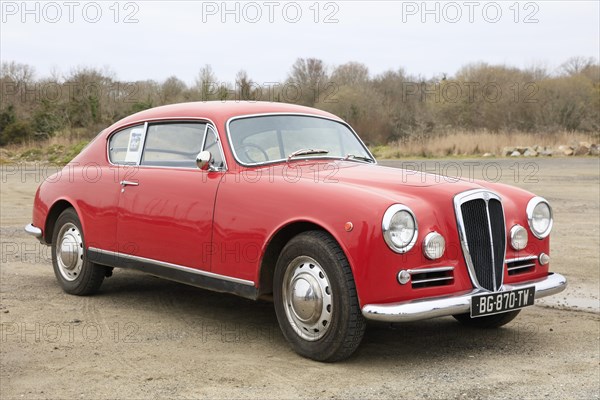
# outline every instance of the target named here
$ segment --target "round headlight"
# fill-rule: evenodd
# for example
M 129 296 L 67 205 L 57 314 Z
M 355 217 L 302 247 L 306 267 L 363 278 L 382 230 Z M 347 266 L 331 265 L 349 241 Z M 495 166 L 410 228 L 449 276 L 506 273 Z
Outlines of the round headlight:
M 390 249 L 398 253 L 404 253 L 410 250 L 416 242 L 418 229 L 416 220 L 413 213 L 407 206 L 396 204 L 389 207 L 384 215 L 382 223 L 383 236 Z
M 511 228 L 510 232 L 511 246 L 516 250 L 523 250 L 527 246 L 528 240 L 528 236 L 527 231 L 522 225 L 516 225 Z
M 530 229 L 537 238 L 542 239 L 548 236 L 552 228 L 553 222 L 552 211 L 547 201 L 540 197 L 535 197 L 530 200 L 527 206 L 527 215 Z
M 444 237 L 440 234 L 436 232 L 431 232 L 424 237 L 423 246 L 423 251 L 425 256 L 430 259 L 433 260 L 440 258 L 443 254 L 445 250 L 445 241 Z

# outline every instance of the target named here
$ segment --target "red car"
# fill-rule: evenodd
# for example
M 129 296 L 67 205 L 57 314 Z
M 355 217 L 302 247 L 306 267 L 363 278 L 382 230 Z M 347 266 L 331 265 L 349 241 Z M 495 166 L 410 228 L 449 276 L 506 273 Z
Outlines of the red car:
M 52 248 L 53 267 L 57 279 L 65 292 L 81 296 L 94 293 L 115 267 L 130 268 L 197 287 L 239 295 L 251 299 L 272 298 L 283 334 L 298 354 L 320 361 L 336 361 L 350 356 L 360 344 L 367 320 L 401 322 L 451 315 L 464 324 L 481 327 L 498 327 L 507 323 L 536 299 L 560 292 L 567 286 L 565 277 L 549 271 L 549 236 L 553 222 L 551 209 L 547 201 L 519 188 L 481 181 L 441 180 L 399 169 L 380 166 L 350 126 L 336 116 L 312 108 L 276 103 L 207 102 L 178 104 L 151 109 L 129 116 L 101 132 L 68 166 L 42 183 L 36 194 L 32 222 L 25 230 Z

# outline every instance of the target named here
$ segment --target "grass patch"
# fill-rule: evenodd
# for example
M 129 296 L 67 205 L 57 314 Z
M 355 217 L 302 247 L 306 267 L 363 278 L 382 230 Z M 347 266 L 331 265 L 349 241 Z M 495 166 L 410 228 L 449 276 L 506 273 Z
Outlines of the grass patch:
M 477 132 L 459 131 L 436 135 L 415 137 L 381 146 L 375 146 L 370 149 L 376 158 L 383 159 L 393 159 L 409 157 L 426 158 L 460 157 L 481 156 L 487 153 L 497 157 L 502 157 L 504 147 L 528 147 L 541 146 L 556 149 L 561 145 L 574 145 L 580 142 L 598 143 L 600 133 L 589 134 L 565 132 L 538 134 L 534 133 L 514 132 L 494 133 L 483 131 Z

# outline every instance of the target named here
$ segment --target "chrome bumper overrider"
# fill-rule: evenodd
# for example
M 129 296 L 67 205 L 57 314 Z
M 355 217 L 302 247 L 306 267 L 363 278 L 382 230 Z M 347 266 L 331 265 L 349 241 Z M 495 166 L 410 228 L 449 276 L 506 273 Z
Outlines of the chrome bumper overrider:
M 365 305 L 362 309 L 363 316 L 368 319 L 389 322 L 405 322 L 466 313 L 470 312 L 472 295 L 487 293 L 477 288 L 476 290 L 445 296 L 408 301 L 404 302 L 384 304 L 371 304 Z M 550 273 L 547 277 L 540 279 L 514 284 L 504 284 L 501 291 L 506 291 L 524 288 L 530 286 L 535 286 L 535 298 L 537 299 L 558 293 L 562 291 L 566 288 L 567 282 L 565 277 L 557 273 Z
M 36 227 L 32 224 L 30 224 L 24 227 L 25 232 L 37 238 L 37 239 L 41 239 L 42 235 L 42 231 L 40 228 Z

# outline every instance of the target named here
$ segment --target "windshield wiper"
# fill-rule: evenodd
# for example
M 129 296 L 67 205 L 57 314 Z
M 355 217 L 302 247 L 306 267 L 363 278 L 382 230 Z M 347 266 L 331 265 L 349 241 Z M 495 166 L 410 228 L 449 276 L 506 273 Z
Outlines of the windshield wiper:
M 355 160 L 364 162 L 368 163 L 372 163 L 375 161 L 371 158 L 362 156 L 358 156 L 353 154 L 347 154 L 342 160 L 346 161 L 347 160 Z
M 293 158 L 299 156 L 309 155 L 328 154 L 329 152 L 328 150 L 320 149 L 302 149 L 295 151 L 288 156 L 287 161 L 288 162 Z

